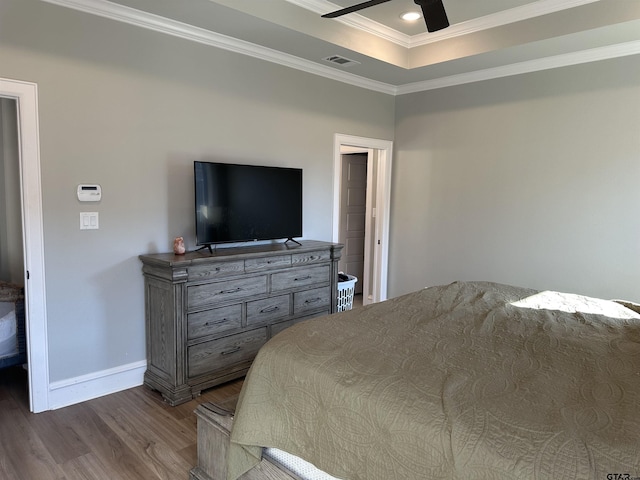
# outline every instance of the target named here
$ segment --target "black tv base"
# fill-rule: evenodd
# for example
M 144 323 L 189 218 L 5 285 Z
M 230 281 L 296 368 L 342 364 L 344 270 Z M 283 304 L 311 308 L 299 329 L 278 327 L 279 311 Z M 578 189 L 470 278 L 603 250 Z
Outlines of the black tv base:
M 207 244 L 195 250 L 196 252 L 200 251 L 204 249 L 208 249 L 209 253 L 212 254 L 213 254 L 213 250 L 211 244 Z
M 197 252 L 206 249 L 208 250 L 210 254 L 213 254 L 214 249 L 216 249 L 216 244 L 206 244 L 195 250 L 195 252 Z M 284 242 L 285 246 L 287 243 L 292 242 L 298 245 L 298 246 L 302 246 L 302 244 L 296 240 L 291 237 L 288 237 Z M 243 242 L 248 244 L 254 242 Z M 244 243 L 242 242 L 237 242 L 240 243 Z

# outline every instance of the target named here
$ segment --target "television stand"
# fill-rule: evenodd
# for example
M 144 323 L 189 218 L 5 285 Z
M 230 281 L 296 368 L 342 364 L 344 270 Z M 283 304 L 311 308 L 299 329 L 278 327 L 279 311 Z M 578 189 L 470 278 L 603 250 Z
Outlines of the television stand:
M 302 246 L 303 245 L 299 242 L 290 237 L 284 242 L 285 246 L 290 241 L 300 246 Z

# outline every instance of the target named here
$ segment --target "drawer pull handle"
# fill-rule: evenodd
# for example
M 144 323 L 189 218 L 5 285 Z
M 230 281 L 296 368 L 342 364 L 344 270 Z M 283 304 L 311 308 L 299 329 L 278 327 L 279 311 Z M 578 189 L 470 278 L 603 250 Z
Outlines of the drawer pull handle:
M 302 281 L 307 280 L 312 278 L 311 275 L 306 275 L 308 276 L 298 278 L 294 278 L 294 281 Z
M 313 299 L 309 299 L 305 301 L 305 304 L 311 304 L 316 303 L 322 300 L 321 298 L 317 297 Z
M 208 326 L 213 325 L 220 323 L 224 323 L 228 321 L 227 317 L 223 318 L 219 321 L 208 321 L 204 323 L 204 326 Z
M 260 313 L 268 313 L 273 312 L 279 310 L 279 307 L 277 306 L 271 306 L 260 310 Z
M 229 290 L 223 290 L 218 293 L 220 294 L 228 294 L 240 292 L 243 289 L 238 287 L 238 288 L 233 289 Z
M 236 352 L 240 350 L 241 348 L 240 346 L 236 346 L 231 349 L 226 351 L 221 352 L 221 355 L 228 355 Z

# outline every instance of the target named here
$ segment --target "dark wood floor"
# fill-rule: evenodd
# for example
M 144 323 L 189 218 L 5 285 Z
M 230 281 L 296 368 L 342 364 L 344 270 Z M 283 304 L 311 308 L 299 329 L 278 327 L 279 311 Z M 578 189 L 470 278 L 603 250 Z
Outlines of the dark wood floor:
M 196 399 L 173 408 L 162 400 L 160 394 L 142 386 L 57 410 L 36 414 L 29 413 L 26 373 L 21 367 L 0 370 L 0 480 L 187 480 L 189 471 L 196 463 L 196 419 L 193 411 L 199 403 L 210 401 L 221 404 L 234 404 L 241 389 L 242 379 L 206 391 Z

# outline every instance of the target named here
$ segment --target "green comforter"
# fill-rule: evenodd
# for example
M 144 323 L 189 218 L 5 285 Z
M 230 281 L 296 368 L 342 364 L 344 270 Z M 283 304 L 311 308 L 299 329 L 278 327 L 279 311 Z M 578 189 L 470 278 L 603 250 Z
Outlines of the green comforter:
M 334 476 L 351 480 L 432 479 L 606 479 L 608 474 L 625 473 L 640 477 L 640 315 L 618 303 L 556 292 L 543 292 L 483 282 L 472 282 L 429 288 L 378 304 L 304 322 L 282 332 L 261 349 L 245 381 L 231 435 L 228 478 L 235 479 L 258 462 L 262 446 L 275 447 L 301 457 Z

